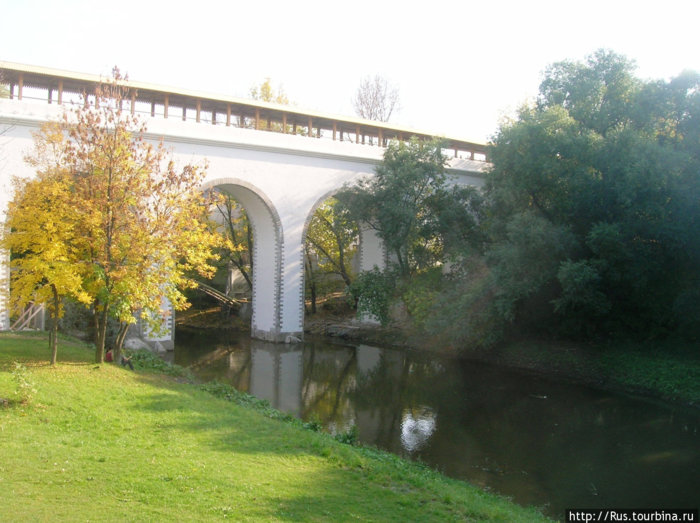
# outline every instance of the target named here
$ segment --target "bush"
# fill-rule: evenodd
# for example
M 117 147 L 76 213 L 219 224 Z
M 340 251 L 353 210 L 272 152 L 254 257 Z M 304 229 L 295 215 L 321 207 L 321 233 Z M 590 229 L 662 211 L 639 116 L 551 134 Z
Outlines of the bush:
M 132 353 L 131 360 L 136 369 L 162 373 L 170 376 L 186 378 L 190 382 L 194 382 L 194 376 L 190 370 L 175 364 L 164 361 L 161 357 L 146 349 L 140 349 Z
M 29 404 L 37 391 L 34 383 L 30 376 L 27 368 L 22 363 L 14 362 L 14 369 L 11 373 L 16 384 L 15 394 L 21 404 Z
M 390 271 L 381 271 L 375 266 L 373 270 L 360 273 L 349 288 L 349 292 L 357 303 L 357 316 L 366 315 L 374 316 L 383 325 L 388 324 L 390 319 L 389 308 L 396 286 L 396 275 Z

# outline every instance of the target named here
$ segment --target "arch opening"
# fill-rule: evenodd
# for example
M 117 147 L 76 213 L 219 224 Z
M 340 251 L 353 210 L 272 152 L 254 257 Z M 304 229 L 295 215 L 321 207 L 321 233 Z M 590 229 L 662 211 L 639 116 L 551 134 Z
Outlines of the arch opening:
M 282 257 L 283 235 L 280 218 L 275 208 L 262 192 L 251 184 L 235 178 L 219 178 L 204 184 L 203 189 L 214 189 L 230 196 L 245 209 L 254 239 L 252 257 L 252 303 L 251 336 L 258 339 L 277 342 L 282 341 L 280 300 L 281 290 Z
M 349 313 L 343 305 L 346 301 L 344 291 L 360 272 L 372 269 L 376 266 L 383 270 L 386 266 L 386 256 L 383 243 L 376 233 L 366 223 L 353 221 L 335 196 L 341 189 L 337 189 L 324 195 L 315 202 L 306 219 L 302 239 L 304 250 L 304 275 L 305 309 L 307 313 L 315 314 L 319 303 L 332 312 Z

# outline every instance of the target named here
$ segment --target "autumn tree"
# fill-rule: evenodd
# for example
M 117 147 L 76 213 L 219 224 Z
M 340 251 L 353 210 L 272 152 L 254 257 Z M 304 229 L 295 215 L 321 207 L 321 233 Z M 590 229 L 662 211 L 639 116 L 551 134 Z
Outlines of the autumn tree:
M 387 79 L 378 75 L 363 78 L 352 100 L 353 107 L 357 115 L 365 119 L 385 122 L 389 121 L 394 111 L 398 109 L 399 105 L 399 92 L 397 87 L 390 85 Z
M 33 179 L 14 179 L 14 199 L 9 204 L 7 212 L 6 229 L 1 246 L 12 253 L 10 307 L 18 315 L 29 303 L 44 304 L 50 319 L 49 341 L 50 361 L 53 366 L 57 360 L 57 344 L 58 322 L 63 315 L 63 299 L 71 297 L 85 304 L 91 303 L 90 297 L 82 288 L 82 273 L 76 249 L 78 231 L 72 218 L 73 208 L 71 204 L 70 184 L 66 172 L 58 165 L 37 166 L 37 177 Z M 45 125 L 44 132 L 47 137 L 61 135 L 57 123 Z
M 271 84 L 271 80 L 268 76 L 259 86 L 253 86 L 249 92 L 252 99 L 270 103 L 275 103 L 283 105 L 287 105 L 290 103 L 288 98 L 281 85 L 275 90 Z
M 317 255 L 319 265 L 322 271 L 340 276 L 346 285 L 350 285 L 352 280 L 350 263 L 356 252 L 359 233 L 357 224 L 350 216 L 348 209 L 342 206 L 336 199 L 332 199 L 319 207 L 315 212 L 309 224 L 306 238 Z
M 214 270 L 209 264 L 216 239 L 207 220 L 208 203 L 199 188 L 204 174 L 204 167 L 195 165 L 178 166 L 168 155 L 162 144 L 154 145 L 145 140 L 146 125 L 122 108 L 128 93 L 116 68 L 112 83 L 99 85 L 93 97 L 63 115 L 60 136 L 46 127 L 35 137 L 35 163 L 55 162 L 65 174 L 70 211 L 65 218 L 71 224 L 73 235 L 62 241 L 73 251 L 81 279 L 81 290 L 90 296 L 95 325 L 96 362 L 103 362 L 108 318 L 115 318 L 121 325 L 115 348 L 117 357 L 126 331 L 137 315 L 156 331 L 161 321 L 161 304 L 166 297 L 177 311 L 188 306 L 181 289 L 195 285 L 188 275 L 195 271 L 207 276 Z

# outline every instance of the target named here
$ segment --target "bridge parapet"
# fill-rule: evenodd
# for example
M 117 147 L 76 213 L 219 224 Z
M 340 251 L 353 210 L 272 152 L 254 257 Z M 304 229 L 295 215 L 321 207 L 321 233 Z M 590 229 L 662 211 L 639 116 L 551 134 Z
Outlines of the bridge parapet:
M 127 80 L 121 83 L 129 89 L 129 110 L 133 113 L 166 119 L 173 118 L 219 126 L 234 127 L 306 136 L 310 138 L 335 140 L 358 144 L 385 146 L 392 140 L 406 141 L 412 138 L 431 139 L 438 135 L 390 124 L 350 117 L 331 115 L 290 106 L 166 87 Z M 94 96 L 95 89 L 99 84 L 111 80 L 98 76 L 0 61 L 0 83 L 8 86 L 10 99 L 24 101 L 29 100 L 61 105 L 81 102 L 81 95 Z M 445 147 L 454 158 L 486 162 L 486 145 L 456 138 L 440 136 L 445 140 Z

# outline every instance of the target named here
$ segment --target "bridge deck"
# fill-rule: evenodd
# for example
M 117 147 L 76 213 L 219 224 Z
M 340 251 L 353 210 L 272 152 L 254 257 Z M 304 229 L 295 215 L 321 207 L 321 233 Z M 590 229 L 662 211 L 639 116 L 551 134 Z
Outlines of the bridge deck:
M 140 113 L 162 118 L 177 117 L 202 123 L 249 128 L 265 131 L 300 134 L 314 138 L 324 138 L 363 144 L 370 143 L 385 147 L 389 140 L 405 141 L 411 138 L 430 139 L 436 135 L 385 123 L 349 117 L 343 117 L 305 110 L 296 107 L 170 88 L 125 80 L 124 85 L 130 89 L 131 113 Z M 0 83 L 8 86 L 10 99 L 24 100 L 29 99 L 61 104 L 77 103 L 82 95 L 94 93 L 96 86 L 110 80 L 98 76 L 0 61 Z M 486 161 L 486 145 L 449 137 L 443 137 L 446 143 L 446 148 L 453 152 L 455 157 Z

